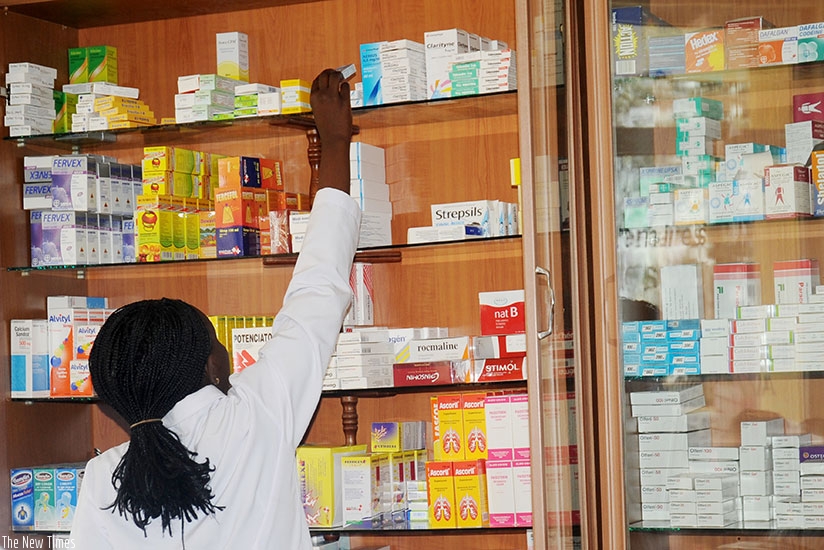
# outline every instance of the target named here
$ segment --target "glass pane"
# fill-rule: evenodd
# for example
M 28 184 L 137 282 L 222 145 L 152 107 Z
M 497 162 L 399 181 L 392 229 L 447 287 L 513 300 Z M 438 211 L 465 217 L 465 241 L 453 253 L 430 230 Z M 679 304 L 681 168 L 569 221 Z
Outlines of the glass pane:
M 782 537 L 781 545 L 815 548 L 805 530 L 824 527 L 815 487 L 824 471 L 822 412 L 814 397 L 823 389 L 824 295 L 817 259 L 822 255 L 817 163 L 824 138 L 824 110 L 818 109 L 824 76 L 821 38 L 824 18 L 824 5 L 817 2 L 653 2 L 643 6 L 612 3 L 611 15 L 617 287 L 620 310 L 619 336 L 625 381 L 625 470 L 627 526 L 631 548 L 763 548 L 767 538 Z
M 539 442 L 533 444 L 533 464 L 539 456 L 541 462 L 533 467 L 533 476 L 537 481 L 535 490 L 540 490 L 543 509 L 534 513 L 536 548 L 580 548 L 580 506 L 579 502 L 575 378 L 574 334 L 572 328 L 573 299 L 571 286 L 569 180 L 567 107 L 565 77 L 566 37 L 565 30 L 566 3 L 559 1 L 528 1 L 530 42 L 530 85 L 528 90 L 520 89 L 519 94 L 529 93 L 530 139 L 531 154 L 528 163 L 532 181 L 534 266 L 527 263 L 526 273 L 536 273 L 537 330 L 550 333 L 539 340 L 540 380 L 529 392 L 538 405 L 532 409 L 540 414 Z

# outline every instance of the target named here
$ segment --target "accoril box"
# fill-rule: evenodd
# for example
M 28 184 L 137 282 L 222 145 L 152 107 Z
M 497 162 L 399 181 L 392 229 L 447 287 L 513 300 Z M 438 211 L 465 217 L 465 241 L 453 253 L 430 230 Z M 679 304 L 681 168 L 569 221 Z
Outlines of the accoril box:
M 46 320 L 24 320 L 12 319 L 11 324 L 10 336 L 11 344 L 11 394 L 12 398 L 41 397 L 49 397 L 49 364 L 48 341 L 48 325 Z
M 464 461 L 453 462 L 454 485 L 456 509 L 456 522 L 458 528 L 467 527 L 485 527 L 489 525 L 486 470 L 484 460 L 468 460 Z
M 464 442 L 463 440 L 464 453 L 467 460 L 483 459 L 487 459 L 487 441 L 485 407 L 486 395 L 485 391 L 475 393 L 465 393 L 461 395 L 461 403 L 462 409 Z
M 505 291 L 479 292 L 481 328 L 481 335 L 495 335 L 518 334 L 525 332 L 525 296 L 523 290 L 511 290 Z
M 464 433 L 463 410 L 461 406 L 461 394 L 450 394 L 437 396 L 437 410 L 439 433 L 439 446 L 442 456 L 441 460 L 465 460 L 464 442 L 466 438 Z
M 455 499 L 455 484 L 453 462 L 427 462 L 425 467 L 427 484 L 429 527 L 433 529 L 444 528 L 456 528 L 458 511 Z

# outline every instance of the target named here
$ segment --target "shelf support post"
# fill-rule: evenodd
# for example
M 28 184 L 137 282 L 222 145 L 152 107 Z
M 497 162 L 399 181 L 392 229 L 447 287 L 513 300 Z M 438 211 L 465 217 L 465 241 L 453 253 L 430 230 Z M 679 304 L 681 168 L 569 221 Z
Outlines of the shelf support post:
M 358 397 L 354 396 L 343 396 L 340 398 L 342 407 L 342 423 L 344 435 L 344 444 L 348 446 L 356 444 L 356 438 L 358 427 L 358 415 L 357 411 Z

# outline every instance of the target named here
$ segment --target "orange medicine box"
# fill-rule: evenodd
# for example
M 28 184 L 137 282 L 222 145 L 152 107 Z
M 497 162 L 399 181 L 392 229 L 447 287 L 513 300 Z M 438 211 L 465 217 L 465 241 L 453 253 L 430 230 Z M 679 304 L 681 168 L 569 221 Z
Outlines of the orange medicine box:
M 228 188 L 220 188 L 216 191 L 215 196 L 216 228 L 223 228 L 240 226 L 258 229 L 257 215 L 258 207 L 255 201 L 255 188 L 239 187 L 230 187 Z
M 468 460 L 481 459 L 487 459 L 487 436 L 486 431 L 485 408 L 486 392 L 478 393 L 466 393 L 462 394 L 462 408 L 464 441 L 463 445 L 465 458 Z
M 218 179 L 220 188 L 231 187 L 261 187 L 261 167 L 259 158 L 251 157 L 226 157 L 218 159 Z
M 440 441 L 440 449 L 443 460 L 464 460 L 465 456 L 464 447 L 465 438 L 464 434 L 463 413 L 461 406 L 462 399 L 460 394 L 450 394 L 448 395 L 438 395 L 437 400 Z
M 693 73 L 725 70 L 725 32 L 723 28 L 687 33 L 685 37 L 685 64 L 687 73 Z
M 283 161 L 263 158 L 259 159 L 260 168 L 261 187 L 280 191 L 284 191 L 283 168 Z
M 484 527 L 489 525 L 488 501 L 486 491 L 486 473 L 484 460 L 465 461 L 453 462 L 453 469 L 456 510 L 456 523 L 458 528 L 467 527 Z
M 426 468 L 429 528 L 457 528 L 457 513 L 455 499 L 455 482 L 453 466 L 453 462 L 426 462 Z

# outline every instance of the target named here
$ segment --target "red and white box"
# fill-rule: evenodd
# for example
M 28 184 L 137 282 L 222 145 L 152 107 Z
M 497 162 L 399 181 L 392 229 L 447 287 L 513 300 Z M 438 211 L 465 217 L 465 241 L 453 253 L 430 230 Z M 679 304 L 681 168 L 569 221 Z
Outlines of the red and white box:
M 472 362 L 472 382 L 496 382 L 520 380 L 527 380 L 526 360 L 526 356 L 523 355 L 519 357 L 476 360 Z
M 354 263 L 350 275 L 350 285 L 353 291 L 353 299 L 352 304 L 343 323 L 346 326 L 353 326 L 374 325 L 374 301 L 373 278 L 373 266 L 369 263 Z
M 795 218 L 807 218 L 812 216 L 811 200 L 812 196 L 812 189 L 810 181 L 810 172 L 808 168 L 802 165 L 777 165 L 765 167 L 764 193 L 765 205 L 765 218 L 770 219 Z
M 481 319 L 481 335 L 500 335 L 525 333 L 525 299 L 523 290 L 512 290 L 508 291 L 480 292 L 479 296 Z
M 761 305 L 761 288 L 760 263 L 730 263 L 728 264 L 716 264 L 713 269 L 715 310 L 715 319 L 736 319 L 736 308 L 743 306 Z
M 420 386 L 453 384 L 453 379 L 455 366 L 452 361 L 434 361 L 430 362 L 396 363 L 393 366 L 393 378 L 394 386 Z
M 814 259 L 800 259 L 796 260 L 776 261 L 773 265 L 775 290 L 775 304 L 801 304 L 810 302 L 810 296 L 814 294 L 815 287 L 821 284 L 818 260 Z
M 824 92 L 817 92 L 813 93 L 793 95 L 793 121 L 798 122 L 811 120 L 824 121 Z

